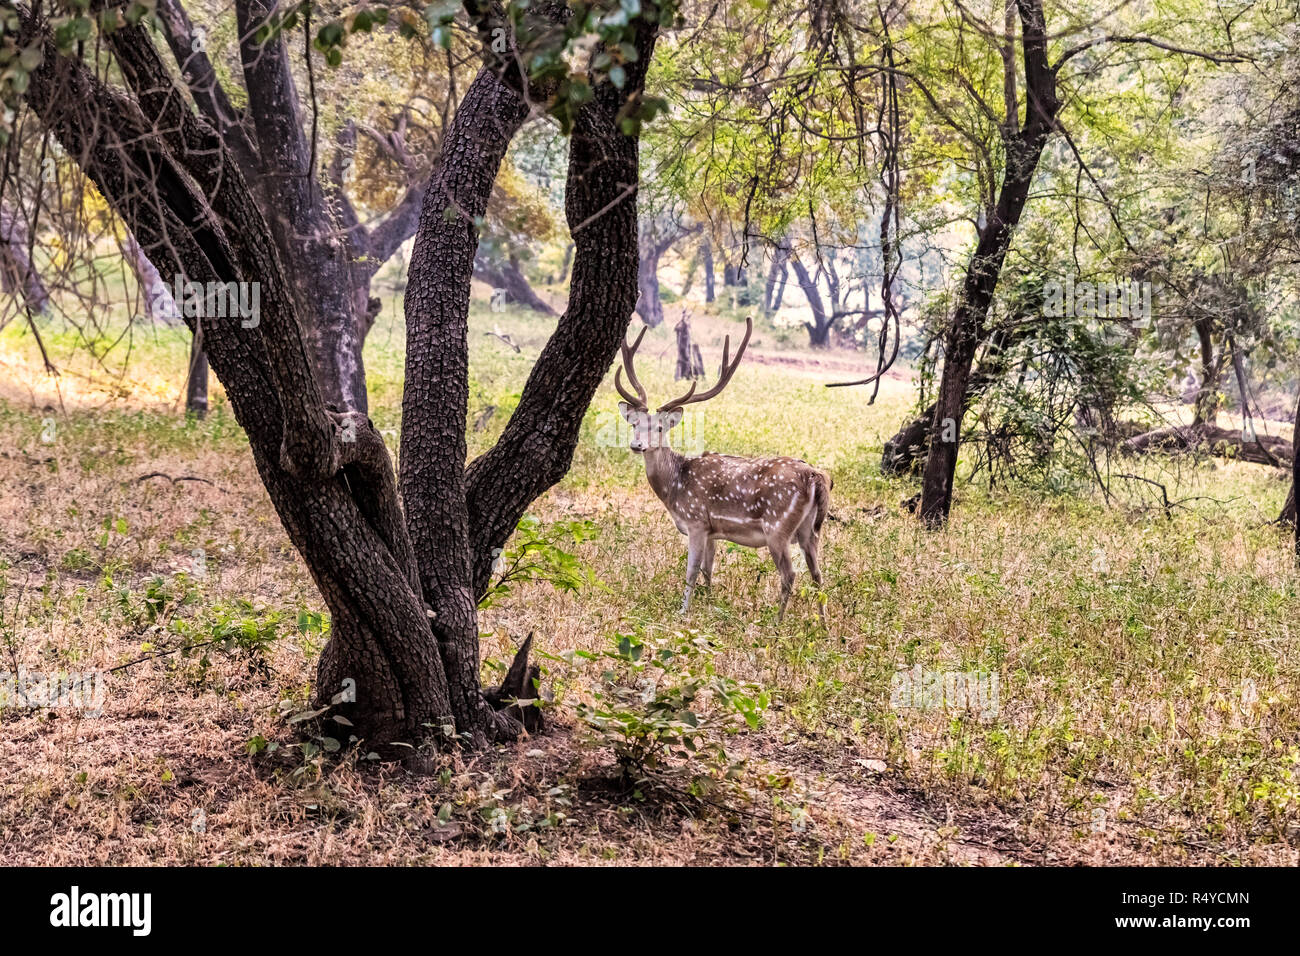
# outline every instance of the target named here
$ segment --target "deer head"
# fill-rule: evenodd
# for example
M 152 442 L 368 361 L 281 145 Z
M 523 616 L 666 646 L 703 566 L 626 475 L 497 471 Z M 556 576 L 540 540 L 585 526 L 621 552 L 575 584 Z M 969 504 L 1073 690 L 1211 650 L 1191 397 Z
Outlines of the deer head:
M 630 347 L 625 340 L 622 346 L 622 365 L 616 372 L 615 387 L 624 400 L 619 403 L 619 411 L 632 428 L 630 448 L 636 454 L 669 446 L 669 433 L 682 421 L 685 405 L 703 402 L 719 394 L 734 375 L 752 334 L 752 317 L 747 317 L 745 334 L 734 358 L 730 358 L 730 336 L 724 338 L 724 349 L 718 380 L 713 387 L 696 395 L 697 383 L 693 382 L 686 393 L 662 405 L 654 412 L 649 411 L 647 393 L 637 377 L 634 366 L 634 356 L 648 329 L 643 328 Z M 636 395 L 629 392 L 621 382 L 624 371 Z

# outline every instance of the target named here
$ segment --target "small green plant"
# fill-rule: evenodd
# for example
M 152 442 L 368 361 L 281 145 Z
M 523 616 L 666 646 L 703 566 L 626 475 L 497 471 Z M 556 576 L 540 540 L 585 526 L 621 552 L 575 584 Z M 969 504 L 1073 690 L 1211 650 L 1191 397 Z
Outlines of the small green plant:
M 699 796 L 720 778 L 733 778 L 741 766 L 730 759 L 720 739 L 745 727 L 756 730 L 769 703 L 769 692 L 755 684 L 739 682 L 716 672 L 714 644 L 695 630 L 673 633 L 654 647 L 639 633 L 613 635 L 613 649 L 597 654 L 578 650 L 574 656 L 606 663 L 593 702 L 576 704 L 576 714 L 598 743 L 613 750 L 625 781 L 638 785 L 656 772 L 666 770 L 674 758 L 701 767 L 705 772 L 691 778 L 690 793 Z
M 565 548 L 597 537 L 598 530 L 593 522 L 586 520 L 562 521 L 543 527 L 539 518 L 525 514 L 518 524 L 513 539 L 514 545 L 494 555 L 493 582 L 479 604 L 480 609 L 487 609 L 511 592 L 513 583 L 527 581 L 547 581 L 560 590 L 575 592 L 587 585 L 599 583 L 579 558 Z

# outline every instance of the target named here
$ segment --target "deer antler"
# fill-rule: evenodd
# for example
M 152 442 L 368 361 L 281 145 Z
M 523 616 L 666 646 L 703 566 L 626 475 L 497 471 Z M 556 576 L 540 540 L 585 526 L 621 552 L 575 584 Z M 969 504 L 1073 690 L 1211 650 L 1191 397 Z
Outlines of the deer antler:
M 752 316 L 747 316 L 746 321 L 746 332 L 738 348 L 735 358 L 729 361 L 729 335 L 724 338 L 724 350 L 718 380 L 713 387 L 695 396 L 696 385 L 694 381 L 685 395 L 660 406 L 659 412 L 693 403 L 703 402 L 717 395 L 727 386 L 738 366 L 752 334 L 753 325 Z
M 647 393 L 637 378 L 634 367 L 634 355 L 649 327 L 644 327 L 629 348 L 625 338 L 621 344 L 622 366 L 616 371 L 615 386 L 620 395 L 632 406 L 642 409 L 648 409 L 648 402 Z M 630 395 L 621 382 L 621 373 L 626 370 L 629 381 L 636 390 L 637 396 Z

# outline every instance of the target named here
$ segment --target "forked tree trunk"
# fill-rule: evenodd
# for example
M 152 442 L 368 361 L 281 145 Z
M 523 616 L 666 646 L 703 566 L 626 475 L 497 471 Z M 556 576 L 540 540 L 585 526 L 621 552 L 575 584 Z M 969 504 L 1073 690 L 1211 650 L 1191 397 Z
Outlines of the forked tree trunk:
M 362 226 L 343 189 L 342 151 L 335 155 L 330 182 L 312 162 L 314 150 L 297 106 L 297 93 L 283 34 L 257 47 L 248 28 L 278 8 L 275 0 L 239 0 L 235 6 L 243 42 L 241 50 L 248 106 L 234 107 L 179 0 L 157 0 L 157 16 L 164 37 L 200 114 L 216 130 L 252 188 L 265 218 L 273 224 L 280 251 L 303 303 L 301 312 L 312 346 L 313 364 L 323 391 L 333 407 L 366 409 L 362 346 L 383 304 L 369 292 L 374 275 L 414 232 L 426 183 L 412 179 L 397 204 L 373 226 Z M 350 123 L 340 135 L 341 146 L 355 141 L 355 130 Z
M 571 226 L 581 223 L 571 305 L 535 368 L 501 443 L 464 473 L 468 290 L 475 248 L 474 220 L 444 215 L 450 198 L 463 210 L 483 209 L 509 136 L 525 113 L 524 98 L 488 69 L 481 72 L 448 130 L 438 171 L 424 204 L 407 308 L 408 352 L 420 355 L 404 395 L 403 448 L 430 455 L 403 456 L 407 514 L 404 521 L 392 465 L 381 436 L 362 414 L 329 412 L 312 364 L 297 297 L 286 279 L 278 244 L 241 173 L 209 124 L 190 108 L 142 27 L 126 25 L 107 34 L 131 97 L 104 84 L 80 60 L 60 54 L 42 24 L 19 4 L 20 42 L 42 46 L 43 62 L 32 73 L 27 99 L 43 126 L 55 135 L 162 269 L 196 282 L 262 282 L 261 311 L 255 330 L 227 320 L 208 323 L 202 343 L 249 441 L 255 464 L 292 543 L 301 554 L 331 614 L 331 636 L 319 660 L 316 701 L 336 704 L 368 748 L 406 755 L 399 742 L 419 743 L 446 728 L 472 743 L 517 732 L 521 721 L 496 709 L 534 673 L 522 664 L 513 687 L 487 691 L 479 686 L 475 598 L 486 586 L 492 541 L 504 541 L 529 503 L 567 469 L 587 406 L 617 350 L 635 297 L 636 199 L 623 184 L 637 181 L 637 143 L 618 130 L 626 95 L 639 96 L 657 28 L 637 20 L 637 54 L 622 92 L 605 82 L 579 111 L 570 158 L 568 210 Z M 548 91 L 529 89 L 530 99 L 544 99 Z
M 961 425 L 968 402 L 967 391 L 976 350 L 985 336 L 984 325 L 1004 261 L 1028 197 L 1030 186 L 1045 144 L 1053 129 L 1060 103 L 1057 97 L 1055 74 L 1047 59 L 1047 35 L 1042 0 L 1016 0 L 1021 22 L 1027 107 L 1024 127 L 1006 137 L 1006 165 L 995 208 L 979 236 L 945 342 L 943 371 L 932 424 L 919 516 L 929 528 L 944 525 L 950 513 Z
M 823 348 L 828 347 L 832 328 L 834 324 L 834 315 L 827 310 L 815 280 L 809 273 L 799 257 L 791 252 L 788 257 L 788 261 L 795 273 L 796 278 L 812 313 L 812 321 L 803 323 L 809 335 L 810 345 L 815 348 Z

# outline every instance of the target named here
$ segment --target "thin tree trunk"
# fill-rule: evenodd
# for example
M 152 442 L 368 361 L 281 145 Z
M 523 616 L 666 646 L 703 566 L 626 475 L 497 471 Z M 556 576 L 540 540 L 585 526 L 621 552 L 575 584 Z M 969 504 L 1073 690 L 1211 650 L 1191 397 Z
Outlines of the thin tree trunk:
M 1026 122 L 1019 132 L 1007 135 L 1006 166 L 995 207 L 979 238 L 966 275 L 951 326 L 945 338 L 944 363 L 924 474 L 919 518 L 929 527 L 943 526 L 950 514 L 961 424 L 968 401 L 967 390 L 976 351 L 985 334 L 984 324 L 1005 258 L 1027 200 L 1032 179 L 1060 107 L 1054 73 L 1047 59 L 1047 35 L 1042 0 L 1016 0 L 1022 25 L 1021 41 L 1026 77 Z
M 567 278 L 572 261 L 574 252 L 574 244 L 571 242 L 566 244 L 565 252 L 558 278 L 554 278 L 549 284 L 563 284 Z
M 456 726 L 473 739 L 486 739 L 491 716 L 480 694 L 478 628 L 475 596 L 470 585 L 471 563 L 470 523 L 465 504 L 466 423 L 468 403 L 468 356 L 465 350 L 470 289 L 479 236 L 476 223 L 485 213 L 492 187 L 509 143 L 528 115 L 527 101 L 486 67 L 469 87 L 444 136 L 441 160 L 434 172 L 417 231 L 405 298 L 407 339 L 399 484 L 419 569 L 420 583 L 446 670 Z
M 1193 425 L 1216 425 L 1219 402 L 1218 382 L 1222 363 L 1222 356 L 1215 360 L 1212 336 L 1212 322 L 1207 318 L 1201 318 L 1195 324 L 1201 355 L 1201 380 L 1194 401 Z
M 1292 444 L 1294 449 L 1292 468 L 1292 481 L 1289 499 L 1291 510 L 1291 522 L 1294 528 L 1294 549 L 1297 562 L 1300 562 L 1300 521 L 1297 517 L 1296 500 L 1295 501 L 1296 489 L 1300 484 L 1300 404 L 1298 404 L 1294 423 Z M 1284 506 L 1283 515 L 1287 512 Z
M 705 303 L 713 303 L 716 296 L 714 262 L 711 241 L 707 237 L 699 248 L 704 271 L 705 287 Z
M 123 254 L 140 284 L 143 303 L 143 315 L 146 321 L 172 325 L 180 324 L 180 313 L 172 293 L 172 289 L 162 278 L 158 271 L 132 235 L 128 234 L 123 244 Z
M 190 358 L 186 386 L 186 411 L 200 419 L 205 418 L 208 410 L 208 391 L 209 361 L 202 344 L 202 330 L 200 326 L 192 336 Z
M 783 243 L 778 243 L 774 249 L 764 291 L 764 311 L 767 315 L 771 315 L 779 309 L 780 298 L 783 293 L 788 258 L 790 253 L 789 247 Z
M 700 262 L 700 249 L 697 247 L 695 252 L 690 261 L 684 279 L 681 291 L 681 297 L 684 298 L 688 295 L 693 285 L 695 276 L 699 268 Z
M 320 185 L 298 104 L 298 94 L 282 34 L 258 46 L 256 31 L 281 6 L 278 0 L 236 0 L 240 53 L 261 166 L 265 174 L 275 177 L 274 201 L 264 210 L 283 256 L 300 314 L 315 317 L 308 331 L 319 383 L 328 405 L 341 409 L 367 410 L 361 331 L 366 325 L 366 316 L 356 314 L 360 299 L 353 294 L 355 283 L 351 254 L 341 225 L 331 213 L 326 190 Z
M 795 273 L 796 278 L 813 314 L 813 321 L 804 323 L 810 337 L 810 346 L 818 348 L 828 347 L 831 328 L 834 323 L 834 314 L 828 314 L 816 282 L 809 273 L 799 257 L 791 252 L 788 261 Z
M 9 294 L 21 289 L 24 304 L 32 313 L 44 313 L 49 307 L 49 295 L 41 279 L 29 258 L 29 238 L 25 223 L 20 216 L 14 215 L 6 204 L 0 203 L 0 287 Z
M 705 376 L 702 355 L 697 345 L 692 344 L 689 317 L 684 310 L 682 316 L 674 328 L 677 356 L 674 374 L 674 380 L 689 379 L 700 379 Z
M 783 302 L 784 293 L 786 289 L 789 273 L 789 269 L 788 264 L 784 264 L 780 271 L 778 285 L 775 292 L 771 310 L 774 313 L 780 310 Z
M 663 324 L 664 318 L 658 276 L 658 267 L 662 249 L 656 242 L 645 240 L 640 243 L 638 259 L 638 299 L 635 310 L 646 326 L 653 328 Z

